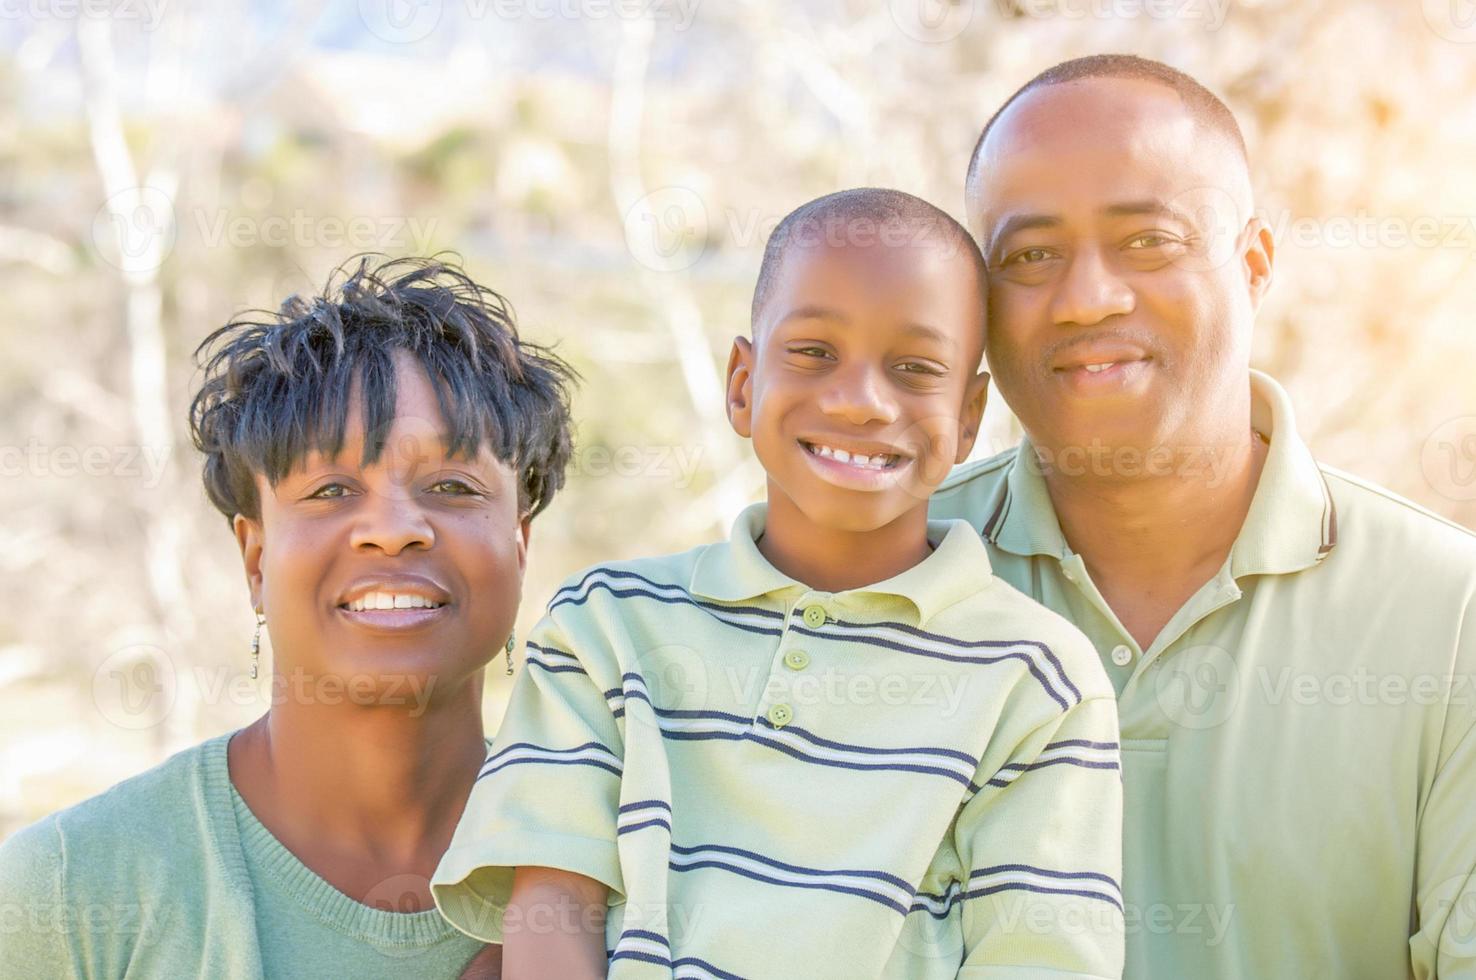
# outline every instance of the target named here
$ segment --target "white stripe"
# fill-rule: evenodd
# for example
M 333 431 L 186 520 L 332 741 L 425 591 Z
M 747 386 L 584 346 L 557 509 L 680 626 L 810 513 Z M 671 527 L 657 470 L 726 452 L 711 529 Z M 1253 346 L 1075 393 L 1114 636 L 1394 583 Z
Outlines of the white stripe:
M 1054 889 L 1066 889 L 1078 891 L 1090 891 L 1121 903 L 1121 891 L 1098 878 L 1065 878 L 1043 875 L 1027 871 L 1000 871 L 999 872 L 970 879 L 969 890 L 992 887 L 1003 884 L 1023 884 Z
M 563 666 L 567 665 L 582 666 L 577 657 L 560 651 L 539 649 L 529 645 L 526 649 L 526 658 L 531 661 L 539 662 L 549 666 Z
M 536 760 L 592 760 L 612 764 L 617 770 L 621 768 L 620 760 L 607 750 L 592 747 L 578 750 L 559 750 L 531 747 L 523 747 L 517 749 L 505 751 L 485 762 L 481 772 L 501 768 L 504 764 L 517 760 L 531 759 Z
M 921 894 L 916 895 L 913 904 L 924 906 L 916 912 L 926 912 L 943 913 L 947 911 L 953 901 L 962 891 L 960 883 L 952 880 L 941 897 Z
M 568 601 L 581 601 L 587 598 L 594 587 L 601 585 L 626 591 L 635 591 L 648 596 L 678 599 L 695 604 L 699 602 L 688 591 L 679 586 L 663 584 L 653 586 L 641 580 L 615 576 L 602 570 L 591 573 L 581 587 L 569 586 L 557 592 L 550 604 Z M 757 626 L 776 634 L 782 632 L 778 617 L 769 617 L 734 609 L 726 609 L 704 604 L 699 608 L 722 621 L 737 625 Z
M 724 980 L 716 974 L 712 973 L 700 965 L 692 963 L 684 963 L 674 971 L 674 980 Z
M 973 777 L 976 766 L 954 757 L 923 752 L 893 753 L 871 753 L 859 750 L 839 749 L 816 745 L 798 735 L 778 729 L 755 728 L 751 725 L 718 718 L 662 718 L 658 719 L 663 730 L 682 733 L 715 733 L 743 735 L 751 732 L 758 739 L 777 742 L 810 759 L 883 766 L 890 765 L 912 765 L 946 769 L 968 779 Z
M 707 861 L 750 870 L 770 878 L 795 883 L 836 885 L 849 887 L 884 897 L 906 908 L 911 906 L 912 896 L 886 881 L 851 875 L 841 872 L 793 872 L 737 854 L 703 848 L 692 854 L 671 853 L 670 861 L 680 867 L 693 863 Z
M 670 824 L 670 813 L 663 807 L 652 805 L 620 813 L 617 819 L 617 829 L 622 829 L 636 823 L 641 823 L 656 817 L 660 817 Z
M 665 946 L 643 937 L 622 936 L 613 952 L 638 952 L 651 954 L 669 960 L 671 956 L 670 950 Z
M 1004 646 L 968 647 L 940 638 L 919 636 L 907 631 L 882 625 L 844 624 L 834 621 L 828 621 L 815 631 L 833 639 L 846 640 L 862 637 L 881 640 L 911 649 L 957 657 L 979 657 L 998 658 L 1013 654 L 1022 655 L 1040 671 L 1052 691 L 1068 703 L 1075 700 L 1063 675 L 1039 647 L 1023 643 Z

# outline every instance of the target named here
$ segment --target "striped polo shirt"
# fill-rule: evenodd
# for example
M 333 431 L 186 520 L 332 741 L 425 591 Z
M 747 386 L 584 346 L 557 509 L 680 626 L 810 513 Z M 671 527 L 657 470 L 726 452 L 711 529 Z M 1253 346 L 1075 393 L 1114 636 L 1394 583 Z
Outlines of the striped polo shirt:
M 1379 487 L 1317 462 L 1297 430 L 1291 399 L 1274 378 L 1251 371 L 1252 424 L 1270 443 L 1250 509 L 1224 564 L 1144 648 L 1125 629 L 1061 530 L 1032 444 L 956 470 L 930 500 L 931 517 L 967 519 L 983 531 L 996 574 L 1066 616 L 1091 638 L 1118 694 L 1125 796 L 1124 882 L 1128 978 L 1476 978 L 1476 536 Z M 1461 445 L 1440 445 L 1438 435 L 1430 447 L 1442 467 L 1460 464 Z M 1447 489 L 1470 489 L 1470 473 L 1441 471 Z M 1215 459 L 1183 459 L 1203 475 Z
M 566 580 L 526 643 L 526 667 L 431 889 L 443 914 L 466 933 L 496 943 L 512 928 L 545 929 L 550 924 L 503 922 L 515 866 L 562 868 L 602 882 L 611 889 L 605 927 L 611 977 L 841 977 L 1068 976 L 1117 977 L 1121 970 L 1123 920 L 1119 881 L 1121 788 L 1113 691 L 1090 643 L 1068 623 L 993 576 L 980 536 L 963 521 L 929 521 L 930 556 L 878 585 L 840 592 L 812 590 L 775 569 L 757 549 L 767 505 L 755 504 L 739 515 L 730 540 L 678 554 L 596 566 Z

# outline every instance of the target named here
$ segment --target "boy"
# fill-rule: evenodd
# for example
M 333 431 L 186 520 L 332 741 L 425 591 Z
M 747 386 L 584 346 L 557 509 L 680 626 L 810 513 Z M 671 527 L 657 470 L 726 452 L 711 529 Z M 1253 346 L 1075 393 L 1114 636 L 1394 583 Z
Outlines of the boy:
M 768 242 L 752 306 L 752 340 L 736 338 L 728 366 L 728 415 L 767 471 L 767 501 L 743 511 L 729 540 L 671 556 L 599 565 L 567 580 L 527 643 L 527 667 L 431 889 L 443 915 L 478 938 L 503 942 L 507 976 L 835 977 L 996 975 L 1119 976 L 1122 967 L 1121 808 L 1115 699 L 1093 647 L 1069 623 L 993 578 L 980 536 L 966 522 L 927 522 L 929 493 L 972 450 L 985 402 L 983 264 L 969 233 L 936 208 L 901 192 L 864 188 L 825 196 L 787 216 Z

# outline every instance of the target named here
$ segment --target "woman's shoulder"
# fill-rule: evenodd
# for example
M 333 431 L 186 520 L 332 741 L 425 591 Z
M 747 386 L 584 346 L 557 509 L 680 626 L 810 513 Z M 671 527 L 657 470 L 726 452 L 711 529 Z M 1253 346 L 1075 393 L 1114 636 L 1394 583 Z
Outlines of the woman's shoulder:
M 219 781 L 226 780 L 224 754 L 229 735 L 222 735 L 182 750 L 152 768 L 120 782 L 97 795 L 38 820 L 0 842 L 0 877 L 9 882 L 31 882 L 48 890 L 112 881 L 123 887 L 136 886 L 140 876 L 165 875 L 192 865 L 191 855 L 202 855 L 216 845 L 213 821 L 231 815 L 228 796 L 221 797 Z

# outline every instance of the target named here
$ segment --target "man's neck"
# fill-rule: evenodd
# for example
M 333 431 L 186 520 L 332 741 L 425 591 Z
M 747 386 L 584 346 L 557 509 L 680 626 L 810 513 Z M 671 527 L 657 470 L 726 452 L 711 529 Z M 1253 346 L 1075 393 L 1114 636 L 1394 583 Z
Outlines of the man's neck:
M 1257 486 L 1268 446 L 1247 426 L 1208 448 L 1195 451 L 1207 457 L 1198 465 L 1174 466 L 1164 475 L 1137 477 L 1066 476 L 1055 470 L 1046 473 L 1046 485 L 1063 534 L 1072 550 L 1081 556 L 1094 583 L 1140 646 L 1147 648 L 1173 614 L 1222 567 L 1243 525 Z
M 931 553 L 932 547 L 927 539 L 927 511 L 925 502 L 883 526 L 869 531 L 850 531 L 821 526 L 810 520 L 793 502 L 771 485 L 764 532 L 756 544 L 761 554 L 779 571 L 812 589 L 828 592 L 839 592 L 883 582 L 920 563 Z

